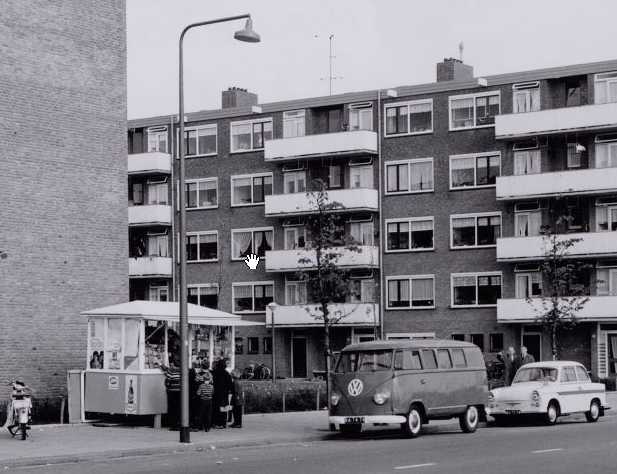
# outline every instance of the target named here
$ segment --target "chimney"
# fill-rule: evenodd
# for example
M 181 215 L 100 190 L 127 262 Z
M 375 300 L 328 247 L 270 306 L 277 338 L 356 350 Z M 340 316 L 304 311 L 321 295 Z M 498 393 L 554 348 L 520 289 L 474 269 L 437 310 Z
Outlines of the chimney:
M 437 82 L 452 81 L 473 80 L 473 67 L 463 63 L 460 59 L 452 58 L 444 58 L 443 62 L 437 63 L 436 69 L 437 73 Z
M 222 109 L 257 105 L 258 103 L 258 95 L 250 92 L 245 89 L 234 87 L 229 87 L 227 91 L 222 91 Z

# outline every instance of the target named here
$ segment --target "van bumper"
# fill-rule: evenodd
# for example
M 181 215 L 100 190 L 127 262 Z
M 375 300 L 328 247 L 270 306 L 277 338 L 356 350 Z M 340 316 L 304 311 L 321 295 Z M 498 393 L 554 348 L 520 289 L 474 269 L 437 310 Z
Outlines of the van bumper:
M 407 421 L 405 416 L 397 415 L 371 415 L 365 416 L 359 415 L 361 416 L 329 416 L 329 424 L 345 425 L 343 424 L 399 424 L 404 423 Z

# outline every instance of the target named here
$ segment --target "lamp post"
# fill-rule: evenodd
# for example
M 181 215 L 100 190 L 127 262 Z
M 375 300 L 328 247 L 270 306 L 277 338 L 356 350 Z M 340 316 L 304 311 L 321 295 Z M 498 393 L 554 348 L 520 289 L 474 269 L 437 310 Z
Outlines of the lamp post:
M 188 313 L 186 270 L 186 253 L 185 248 L 186 234 L 185 183 L 185 158 L 184 115 L 183 45 L 185 35 L 190 29 L 207 25 L 232 21 L 242 19 L 247 19 L 244 29 L 238 31 L 234 34 L 234 38 L 239 41 L 255 43 L 260 41 L 260 37 L 252 28 L 252 20 L 249 14 L 227 17 L 190 24 L 182 30 L 179 40 L 179 166 L 179 241 L 178 245 L 180 250 L 179 255 L 179 318 L 181 345 L 180 363 L 181 375 L 181 406 L 180 443 L 190 443 L 189 408 L 188 365 L 189 361 L 188 352 L 189 343 L 188 336 Z
M 278 303 L 272 302 L 267 305 L 270 310 L 271 318 L 271 336 L 272 340 L 271 351 L 272 375 L 272 379 L 273 383 L 276 382 L 276 366 L 275 333 L 275 311 L 278 307 Z

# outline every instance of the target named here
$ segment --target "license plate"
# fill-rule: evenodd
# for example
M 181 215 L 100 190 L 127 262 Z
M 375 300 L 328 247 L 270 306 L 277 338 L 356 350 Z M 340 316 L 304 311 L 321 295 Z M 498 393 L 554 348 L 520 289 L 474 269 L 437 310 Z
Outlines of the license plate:
M 517 415 L 521 413 L 521 411 L 519 410 L 505 410 L 506 414 L 511 415 Z
M 345 424 L 362 424 L 365 422 L 365 418 L 363 417 L 346 417 L 345 420 Z

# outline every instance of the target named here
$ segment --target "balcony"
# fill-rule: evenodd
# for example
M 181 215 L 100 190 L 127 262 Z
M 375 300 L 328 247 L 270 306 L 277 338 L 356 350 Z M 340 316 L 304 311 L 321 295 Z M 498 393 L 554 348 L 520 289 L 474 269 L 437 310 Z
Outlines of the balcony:
M 586 169 L 524 175 L 498 177 L 496 185 L 496 200 L 510 200 L 569 195 L 589 195 L 613 192 L 617 191 L 617 168 L 603 168 L 601 169 Z
M 265 215 L 268 217 L 300 215 L 312 213 L 317 210 L 317 206 L 312 202 L 306 192 L 299 193 L 271 195 L 265 197 Z M 339 211 L 378 211 L 378 190 L 372 189 L 356 188 L 358 189 L 343 189 L 327 191 L 328 202 L 333 203 L 339 203 L 341 207 Z
M 138 206 L 128 206 L 128 222 L 130 226 L 146 226 L 153 225 L 170 226 L 172 217 L 171 206 L 167 205 L 142 205 Z
M 128 154 L 128 175 L 151 174 L 171 174 L 171 155 L 166 153 L 156 152 L 148 152 L 150 153 Z
M 361 130 L 359 131 L 351 131 L 310 135 L 298 137 L 277 139 L 265 142 L 265 162 L 273 162 L 338 155 L 377 154 L 377 136 L 376 132 Z
M 617 232 L 591 232 L 589 233 L 581 233 L 563 234 L 558 237 L 565 240 L 574 239 L 582 239 L 569 248 L 567 252 L 567 257 L 584 258 L 590 258 L 613 257 L 617 257 Z M 534 236 L 530 237 L 519 237 L 501 238 L 497 239 L 497 261 L 515 261 L 536 260 L 543 259 L 550 245 L 547 238 L 543 236 Z
M 172 277 L 172 259 L 169 257 L 161 257 L 149 256 L 147 257 L 129 258 L 129 277 L 136 278 L 161 277 Z
M 295 250 L 275 250 L 266 252 L 265 265 L 266 272 L 291 272 L 315 268 L 316 264 L 316 254 L 314 250 L 293 249 Z M 344 248 L 336 251 L 341 254 L 336 262 L 338 266 L 348 268 L 377 268 L 379 264 L 379 254 L 377 246 L 359 246 L 359 251 L 357 252 Z M 308 259 L 307 263 L 300 263 L 300 259 Z
M 499 299 L 497 302 L 497 321 L 500 323 L 533 323 L 544 311 L 541 298 L 533 298 L 529 302 L 525 299 Z M 590 296 L 588 300 L 583 306 L 576 316 L 579 321 L 617 321 L 617 313 L 614 308 L 617 308 L 617 296 Z
M 599 131 L 612 128 L 617 128 L 617 103 L 606 103 L 544 110 L 535 112 L 498 115 L 495 122 L 495 139 L 509 139 L 563 133 L 594 131 Z
M 379 325 L 379 305 L 376 303 L 345 303 L 343 304 L 335 304 L 329 305 L 329 312 L 334 317 L 343 316 L 335 326 L 375 326 Z M 274 320 L 276 327 L 300 327 L 323 326 L 323 321 L 318 317 L 322 315 L 317 305 L 312 304 L 310 305 L 295 305 L 276 306 L 274 312 Z M 270 307 L 266 308 L 266 326 L 272 326 L 272 312 Z

